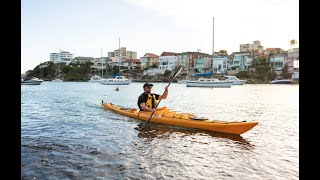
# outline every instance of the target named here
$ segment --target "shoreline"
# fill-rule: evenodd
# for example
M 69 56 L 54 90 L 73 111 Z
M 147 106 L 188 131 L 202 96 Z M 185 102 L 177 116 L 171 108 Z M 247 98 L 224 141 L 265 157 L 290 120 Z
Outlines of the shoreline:
M 148 79 L 132 79 L 132 82 L 156 82 L 169 83 L 169 81 L 158 80 Z M 270 84 L 270 82 L 268 81 L 252 80 L 246 80 L 246 83 L 244 84 Z M 65 82 L 88 82 L 89 80 L 85 81 L 62 81 Z M 299 84 L 299 82 L 293 81 L 292 85 L 293 84 Z M 53 82 L 50 80 L 43 80 L 46 82 Z M 177 80 L 173 80 L 172 83 L 177 83 Z

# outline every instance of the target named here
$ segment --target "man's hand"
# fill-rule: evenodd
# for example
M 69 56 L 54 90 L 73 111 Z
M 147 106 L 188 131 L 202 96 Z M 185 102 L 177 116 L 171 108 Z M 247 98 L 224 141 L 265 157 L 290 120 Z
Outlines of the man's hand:
M 166 92 L 168 90 L 168 86 L 166 86 L 165 88 Z
M 155 112 L 157 109 L 158 108 L 153 108 L 152 107 L 151 112 Z

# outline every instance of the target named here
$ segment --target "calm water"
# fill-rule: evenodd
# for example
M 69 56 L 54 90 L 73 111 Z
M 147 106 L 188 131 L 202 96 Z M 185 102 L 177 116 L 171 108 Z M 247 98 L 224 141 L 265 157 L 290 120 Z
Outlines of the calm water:
M 114 91 L 116 86 L 101 85 L 97 83 L 77 82 L 45 82 L 39 86 L 21 86 L 21 104 L 22 108 L 21 121 L 22 136 L 21 143 L 22 166 L 21 167 L 22 179 L 198 179 L 295 179 L 299 179 L 299 85 L 252 85 L 234 86 L 230 88 L 188 88 L 183 84 L 170 84 L 168 100 L 162 100 L 160 106 L 165 106 L 178 111 L 194 113 L 212 119 L 230 121 L 259 121 L 258 125 L 240 136 L 196 130 L 169 127 L 164 125 L 152 125 L 152 131 L 143 134 L 134 129 L 141 121 L 115 114 L 101 108 L 101 100 L 124 106 L 137 108 L 137 98 L 142 92 L 142 83 L 132 83 L 128 86 L 119 86 L 120 91 Z M 162 94 L 166 83 L 154 83 L 153 92 Z

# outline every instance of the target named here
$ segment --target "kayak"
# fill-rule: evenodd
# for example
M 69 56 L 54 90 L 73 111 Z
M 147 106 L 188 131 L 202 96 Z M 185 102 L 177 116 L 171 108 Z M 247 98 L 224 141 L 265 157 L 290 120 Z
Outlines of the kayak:
M 174 126 L 207 130 L 217 132 L 227 133 L 240 135 L 246 132 L 251 129 L 259 123 L 257 122 L 248 122 L 244 121 L 238 122 L 229 122 L 223 121 L 211 120 L 188 113 L 182 113 L 168 109 L 167 107 L 163 107 L 157 109 L 154 114 L 150 121 L 156 123 Z M 137 109 L 132 109 L 124 108 L 120 106 L 110 103 L 106 103 L 102 102 L 102 107 L 106 110 L 110 110 L 119 114 L 141 120 L 148 121 L 152 113 L 153 112 L 149 112 L 141 111 Z

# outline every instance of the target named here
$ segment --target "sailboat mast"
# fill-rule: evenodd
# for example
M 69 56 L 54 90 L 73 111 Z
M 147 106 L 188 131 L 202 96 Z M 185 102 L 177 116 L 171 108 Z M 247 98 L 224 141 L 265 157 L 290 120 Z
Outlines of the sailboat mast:
M 58 75 L 59 79 L 61 79 L 60 74 L 60 59 L 58 62 Z
M 101 58 L 100 58 L 102 66 L 102 79 L 103 77 L 103 64 L 102 51 L 102 47 L 101 50 Z
M 120 69 L 121 59 L 120 46 L 120 36 L 119 39 L 119 75 L 120 73 Z
M 214 49 L 214 16 L 213 18 L 213 43 L 212 47 L 213 47 L 212 52 L 212 56 L 213 58 L 215 54 Z

